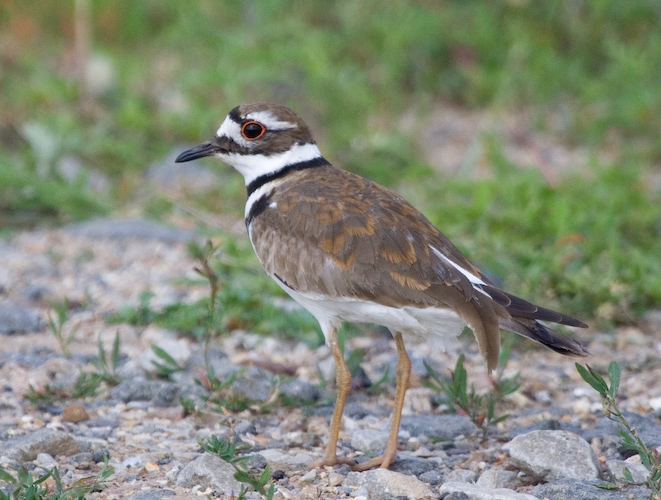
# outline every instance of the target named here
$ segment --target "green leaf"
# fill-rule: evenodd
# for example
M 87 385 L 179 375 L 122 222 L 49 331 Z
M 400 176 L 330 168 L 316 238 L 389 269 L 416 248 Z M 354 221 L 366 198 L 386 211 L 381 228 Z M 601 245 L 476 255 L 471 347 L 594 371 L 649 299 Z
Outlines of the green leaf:
M 602 482 L 594 484 L 596 487 L 601 489 L 608 490 L 619 490 L 618 486 L 614 484 L 606 482 Z
M 634 481 L 632 475 L 630 471 L 627 467 L 624 467 L 622 473 L 624 477 L 628 482 L 633 483 Z
M 603 395 L 608 395 L 608 387 L 602 377 L 588 365 L 585 365 L 588 367 L 586 368 L 579 364 L 575 363 L 576 368 L 579 373 L 585 382 L 586 382 L 591 386 L 598 392 Z
M 610 386 L 610 390 L 609 392 L 612 399 L 616 398 L 618 392 L 620 381 L 620 370 L 619 366 L 615 361 L 611 361 L 608 371 Z

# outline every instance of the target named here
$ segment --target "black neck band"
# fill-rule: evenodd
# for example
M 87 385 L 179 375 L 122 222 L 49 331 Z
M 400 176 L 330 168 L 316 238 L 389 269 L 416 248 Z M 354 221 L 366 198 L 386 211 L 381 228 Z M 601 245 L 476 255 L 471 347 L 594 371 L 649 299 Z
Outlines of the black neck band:
M 288 165 L 278 171 L 263 175 L 255 179 L 247 185 L 247 195 L 248 197 L 260 187 L 269 182 L 284 176 L 293 171 L 326 166 L 330 166 L 329 162 L 320 156 L 309 160 Z

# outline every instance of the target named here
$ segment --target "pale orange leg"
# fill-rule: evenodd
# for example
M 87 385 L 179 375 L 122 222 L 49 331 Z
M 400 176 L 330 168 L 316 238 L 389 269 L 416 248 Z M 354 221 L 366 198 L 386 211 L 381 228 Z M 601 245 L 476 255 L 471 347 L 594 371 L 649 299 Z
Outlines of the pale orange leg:
M 331 422 L 329 438 L 324 455 L 321 459 L 313 464 L 314 467 L 327 466 L 332 466 L 338 464 L 345 464 L 354 465 L 355 461 L 349 458 L 337 457 L 337 442 L 340 429 L 343 411 L 346 399 L 350 391 L 351 375 L 345 361 L 337 339 L 337 329 L 335 328 L 330 333 L 328 341 L 336 366 L 336 375 L 337 395 L 335 407 Z
M 390 431 L 388 441 L 383 455 L 371 459 L 367 461 L 352 467 L 354 471 L 364 471 L 379 466 L 383 468 L 388 468 L 390 464 L 395 461 L 398 443 L 398 435 L 401 419 L 401 415 L 405 394 L 408 387 L 411 369 L 411 362 L 406 352 L 401 333 L 396 333 L 395 338 L 398 355 L 398 361 L 396 367 L 397 383 Z

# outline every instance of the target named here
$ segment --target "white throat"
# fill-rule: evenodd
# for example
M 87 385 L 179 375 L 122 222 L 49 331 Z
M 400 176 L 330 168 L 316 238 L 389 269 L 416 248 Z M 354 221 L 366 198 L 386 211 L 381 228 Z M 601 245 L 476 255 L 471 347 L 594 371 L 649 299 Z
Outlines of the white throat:
M 217 154 L 218 158 L 232 166 L 244 176 L 246 186 L 259 177 L 275 173 L 290 165 L 312 160 L 322 156 L 316 144 L 311 143 L 301 144 L 293 144 L 291 149 L 281 153 L 268 155 L 259 154 L 251 155 L 232 153 L 225 154 L 221 153 Z

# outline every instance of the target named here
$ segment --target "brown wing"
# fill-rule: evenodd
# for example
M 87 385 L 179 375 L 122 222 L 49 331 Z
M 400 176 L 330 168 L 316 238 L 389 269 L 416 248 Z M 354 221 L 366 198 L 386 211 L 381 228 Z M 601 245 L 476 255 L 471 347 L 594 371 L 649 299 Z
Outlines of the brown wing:
M 377 184 L 345 171 L 329 167 L 291 173 L 277 188 L 268 201 L 269 207 L 252 221 L 252 233 L 261 235 L 253 243 L 263 265 L 270 274 L 275 274 L 290 287 L 301 292 L 326 295 L 333 298 L 356 298 L 394 307 L 445 307 L 453 309 L 473 330 L 489 369 L 495 368 L 500 348 L 499 326 L 503 327 L 559 350 L 546 337 L 559 335 L 545 328 L 540 335 L 536 330 L 536 318 L 576 326 L 586 326 L 579 321 L 551 310 L 541 308 L 498 289 L 441 233 L 422 214 L 399 195 Z M 571 349 L 559 341 L 565 351 L 581 355 L 585 352 L 580 346 Z

